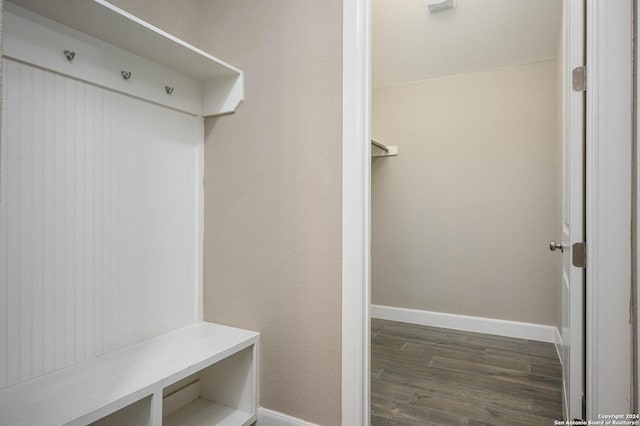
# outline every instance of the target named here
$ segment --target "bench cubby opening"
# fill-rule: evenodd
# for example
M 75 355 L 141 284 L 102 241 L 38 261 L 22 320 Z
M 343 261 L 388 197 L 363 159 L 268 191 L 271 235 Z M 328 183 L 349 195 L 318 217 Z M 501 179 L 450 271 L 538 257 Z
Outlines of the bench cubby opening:
M 228 425 L 248 425 L 255 420 L 255 384 L 256 377 L 254 373 L 255 363 L 255 346 L 250 346 L 198 372 L 164 388 L 163 393 L 163 426 L 173 426 L 182 425 L 195 426 Z
M 152 413 L 152 394 L 138 401 L 128 405 L 111 414 L 100 419 L 90 424 L 90 426 L 119 426 L 123 425 L 134 426 L 153 426 Z

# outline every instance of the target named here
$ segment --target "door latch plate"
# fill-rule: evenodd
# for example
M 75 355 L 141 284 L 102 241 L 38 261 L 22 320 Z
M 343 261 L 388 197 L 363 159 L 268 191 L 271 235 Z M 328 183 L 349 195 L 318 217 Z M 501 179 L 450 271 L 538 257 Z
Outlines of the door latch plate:
M 572 249 L 572 263 L 575 267 L 582 268 L 586 268 L 586 243 L 580 242 L 573 244 Z
M 573 68 L 572 75 L 572 85 L 573 91 L 578 92 L 582 92 L 586 90 L 586 69 L 585 65 L 580 67 Z

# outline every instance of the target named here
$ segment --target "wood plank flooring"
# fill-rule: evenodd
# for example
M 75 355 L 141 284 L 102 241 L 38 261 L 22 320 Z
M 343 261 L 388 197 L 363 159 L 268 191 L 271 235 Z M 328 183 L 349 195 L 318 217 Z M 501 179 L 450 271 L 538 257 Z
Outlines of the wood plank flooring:
M 371 376 L 371 426 L 404 425 L 459 425 L 472 426 L 501 425 L 518 426 L 553 425 L 554 420 L 562 419 L 562 370 L 554 345 L 540 342 L 372 319 Z

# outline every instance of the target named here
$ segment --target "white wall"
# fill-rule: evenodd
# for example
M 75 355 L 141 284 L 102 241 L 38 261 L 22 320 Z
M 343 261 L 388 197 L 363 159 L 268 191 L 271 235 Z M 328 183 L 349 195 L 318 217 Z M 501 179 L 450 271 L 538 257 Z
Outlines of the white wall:
M 557 132 L 557 108 L 556 61 L 551 61 L 459 75 L 399 86 L 375 89 L 373 93 L 373 137 L 389 145 L 399 145 L 400 154 L 396 157 L 374 159 L 372 166 L 372 304 L 553 325 L 558 324 L 558 288 L 560 284 L 560 256 L 548 250 L 548 241 L 561 236 L 560 189 L 561 160 Z

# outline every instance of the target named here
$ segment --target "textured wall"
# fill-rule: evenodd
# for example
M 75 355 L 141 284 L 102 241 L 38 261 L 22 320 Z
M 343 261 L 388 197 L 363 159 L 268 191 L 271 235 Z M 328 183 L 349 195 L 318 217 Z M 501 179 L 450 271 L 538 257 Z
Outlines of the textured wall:
M 3 0 L 0 0 L 0 58 L 2 57 L 3 51 L 3 25 L 2 27 L 3 19 Z M 2 77 L 3 61 L 0 60 L 0 111 L 2 111 L 2 101 L 3 97 L 2 84 Z M 2 118 L 0 113 L 0 136 L 2 133 Z M 2 147 L 2 142 L 0 139 L 0 148 Z M 0 149 L 0 158 L 2 154 L 2 150 Z M 3 196 L 0 194 L 0 198 Z
M 374 160 L 372 174 L 372 302 L 376 304 L 551 325 L 558 325 L 558 292 L 561 257 L 548 251 L 548 241 L 559 236 L 561 215 L 559 210 L 561 160 L 558 149 L 556 101 L 556 61 L 539 63 L 436 79 L 408 85 L 373 90 L 373 136 L 386 144 L 399 146 L 399 156 Z
M 200 13 L 202 5 L 202 0 L 182 0 L 178 1 L 172 0 L 109 0 L 109 2 L 177 37 L 193 45 L 197 45 L 200 39 L 201 21 Z
M 201 46 L 245 70 L 246 98 L 235 115 L 207 120 L 205 132 L 205 320 L 262 331 L 261 406 L 324 425 L 340 425 L 341 347 L 341 107 L 342 4 L 340 0 L 320 1 L 271 0 L 267 2 L 244 0 L 213 0 L 204 2 Z

